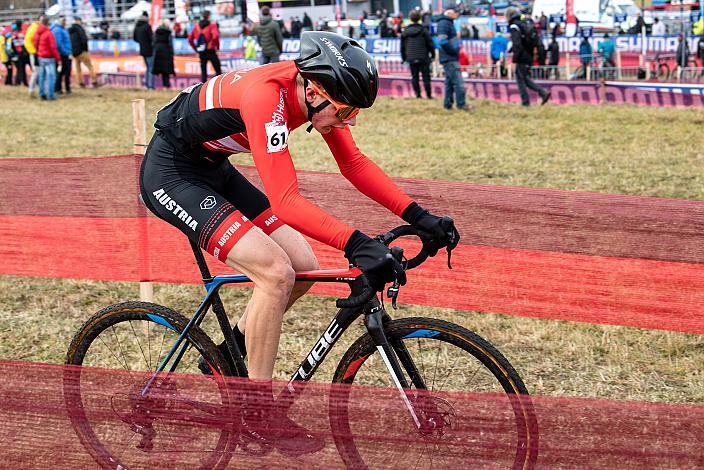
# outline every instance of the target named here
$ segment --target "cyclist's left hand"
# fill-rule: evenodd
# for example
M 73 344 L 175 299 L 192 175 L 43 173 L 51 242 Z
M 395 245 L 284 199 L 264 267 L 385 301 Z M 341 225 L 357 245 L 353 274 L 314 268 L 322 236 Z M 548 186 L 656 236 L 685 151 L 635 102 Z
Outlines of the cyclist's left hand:
M 429 240 L 424 240 L 424 244 L 430 256 L 435 256 L 440 248 L 446 247 L 450 250 L 454 249 L 457 245 L 460 239 L 460 235 L 455 226 L 453 219 L 434 215 L 424 209 L 414 202 L 406 210 L 404 214 L 404 219 L 414 227 L 431 235 L 433 237 Z

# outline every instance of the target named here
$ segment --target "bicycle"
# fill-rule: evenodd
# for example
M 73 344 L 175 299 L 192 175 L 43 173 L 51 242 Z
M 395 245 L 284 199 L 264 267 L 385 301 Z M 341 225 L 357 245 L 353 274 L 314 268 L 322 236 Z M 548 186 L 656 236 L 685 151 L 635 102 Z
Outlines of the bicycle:
M 64 398 L 72 424 L 85 448 L 102 467 L 148 466 L 151 454 L 170 451 L 167 426 L 202 426 L 196 450 L 201 468 L 224 468 L 238 449 L 249 454 L 262 455 L 272 450 L 266 447 L 249 446 L 242 433 L 237 385 L 226 381 L 227 376 L 247 377 L 247 369 L 218 292 L 223 285 L 249 282 L 245 275 L 211 276 L 200 247 L 190 242 L 206 288 L 206 296 L 190 320 L 170 308 L 150 303 L 132 301 L 111 305 L 92 316 L 75 335 L 68 350 L 66 364 L 79 367 L 67 367 L 64 378 Z M 348 298 L 336 300 L 338 312 L 276 398 L 289 406 L 295 402 L 336 343 L 353 322 L 363 316 L 367 331 L 350 346 L 338 364 L 332 382 L 341 386 L 331 391 L 328 410 L 333 439 L 346 467 L 366 467 L 365 449 L 355 445 L 355 420 L 360 418 L 353 408 L 355 388 L 347 385 L 389 385 L 400 394 L 398 410 L 406 415 L 404 427 L 437 449 L 461 439 L 458 404 L 437 395 L 445 388 L 461 391 L 498 392 L 501 424 L 497 432 L 510 438 L 511 448 L 507 457 L 515 469 L 534 468 L 538 452 L 538 424 L 533 405 L 524 383 L 506 358 L 486 340 L 463 327 L 443 320 L 417 317 L 393 320 L 359 268 L 298 272 L 295 279 L 302 281 L 347 283 L 352 291 Z M 128 382 L 111 392 L 101 410 L 125 426 L 107 427 L 90 407 L 95 404 L 86 366 L 128 369 L 119 379 Z M 400 226 L 376 238 L 387 246 L 402 236 L 417 236 L 423 243 L 416 257 L 406 260 L 400 247 L 390 250 L 406 271 L 417 267 L 429 257 L 428 236 L 409 226 Z M 201 355 L 212 368 L 207 398 L 203 389 L 191 396 L 178 389 L 179 372 L 200 374 L 197 365 Z M 199 325 L 211 306 L 225 339 L 230 357 L 227 361 Z M 397 279 L 386 292 L 394 308 L 401 287 Z M 475 435 L 463 446 L 482 448 L 477 442 L 483 436 Z M 481 410 L 471 409 L 471 417 L 481 423 Z M 130 451 L 143 460 L 137 462 L 125 461 Z M 162 352 L 167 339 L 174 342 L 162 360 Z

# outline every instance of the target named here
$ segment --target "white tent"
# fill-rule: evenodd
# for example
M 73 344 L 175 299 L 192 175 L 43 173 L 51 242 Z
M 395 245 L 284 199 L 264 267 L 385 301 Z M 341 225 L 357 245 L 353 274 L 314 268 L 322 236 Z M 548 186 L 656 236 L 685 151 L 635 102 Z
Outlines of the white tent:
M 141 17 L 143 12 L 147 12 L 149 14 L 151 10 L 151 3 L 147 1 L 143 0 L 139 0 L 136 4 L 126 11 L 121 14 L 119 18 L 126 20 L 136 20 Z

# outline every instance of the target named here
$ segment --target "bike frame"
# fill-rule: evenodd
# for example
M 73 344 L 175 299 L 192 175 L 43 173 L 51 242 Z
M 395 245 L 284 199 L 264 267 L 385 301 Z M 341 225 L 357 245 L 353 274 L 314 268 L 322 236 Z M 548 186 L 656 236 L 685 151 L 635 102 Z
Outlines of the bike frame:
M 375 295 L 365 306 L 340 309 L 303 360 L 285 388 L 280 392 L 277 398 L 285 407 L 289 407 L 303 391 L 306 382 L 310 380 L 337 341 L 355 320 L 363 314 L 365 315 L 365 324 L 416 425 L 420 428 L 421 424 L 408 394 L 409 385 L 401 368 L 401 364 L 417 389 L 427 389 L 416 366 L 402 342 L 397 342 L 391 347 L 384 332 L 383 324 L 392 320 Z M 203 278 L 206 291 L 205 297 L 160 365 L 141 391 L 143 397 L 158 375 L 165 371 L 168 364 L 172 362 L 168 374 L 175 371 L 188 346 L 186 339 L 191 329 L 200 324 L 208 310 L 212 306 L 222 332 L 233 363 L 237 369 L 232 372 L 241 377 L 248 376 L 243 356 L 236 343 L 230 322 L 218 293 L 221 287 L 228 284 L 239 284 L 252 281 L 245 275 L 230 275 L 212 276 L 207 265 L 201 249 L 191 241 L 190 243 Z M 316 282 L 336 282 L 350 285 L 353 295 L 357 295 L 364 288 L 360 279 L 361 271 L 357 268 L 332 270 L 319 270 L 296 273 L 295 281 Z

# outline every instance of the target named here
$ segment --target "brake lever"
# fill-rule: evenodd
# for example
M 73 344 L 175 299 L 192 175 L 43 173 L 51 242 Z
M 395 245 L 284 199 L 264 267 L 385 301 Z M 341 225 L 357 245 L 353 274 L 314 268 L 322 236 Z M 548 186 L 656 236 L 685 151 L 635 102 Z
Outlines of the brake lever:
M 392 303 L 392 307 L 393 309 L 397 309 L 396 299 L 397 299 L 400 289 L 400 284 L 398 280 L 395 280 L 393 284 L 387 289 L 387 297 L 391 299 Z

